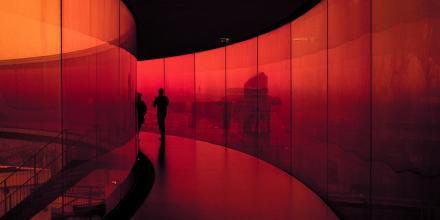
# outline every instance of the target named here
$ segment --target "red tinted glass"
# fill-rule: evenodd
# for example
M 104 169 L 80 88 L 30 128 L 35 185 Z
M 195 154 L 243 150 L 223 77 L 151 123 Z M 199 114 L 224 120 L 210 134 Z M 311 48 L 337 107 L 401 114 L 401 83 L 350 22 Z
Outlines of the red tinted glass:
M 290 25 L 284 25 L 283 27 L 258 37 L 258 73 L 257 77 L 258 85 L 258 130 L 259 138 L 258 145 L 261 158 L 289 172 L 291 164 L 291 89 L 290 56 Z
M 193 108 L 195 96 L 194 77 L 195 72 L 194 65 L 194 54 L 187 55 L 167 58 L 165 60 L 165 95 L 169 97 L 170 103 L 168 108 L 167 121 L 169 121 L 167 128 L 168 132 L 185 137 L 194 138 L 194 125 Z
M 257 39 L 256 38 L 240 43 L 234 44 L 226 47 L 226 121 L 227 135 L 226 144 L 227 146 L 258 157 L 257 139 L 258 141 L 258 110 L 257 106 L 258 100 L 257 56 Z
M 209 141 L 217 144 L 224 145 L 225 139 L 224 126 L 225 88 L 225 48 L 218 48 L 220 49 L 211 50 L 195 54 L 195 77 L 196 101 L 195 105 L 196 125 L 196 138 L 199 139 Z

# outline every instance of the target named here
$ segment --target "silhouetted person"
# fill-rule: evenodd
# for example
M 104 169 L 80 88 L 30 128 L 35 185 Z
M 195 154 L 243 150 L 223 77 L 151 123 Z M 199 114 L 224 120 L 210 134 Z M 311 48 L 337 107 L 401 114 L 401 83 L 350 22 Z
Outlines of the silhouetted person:
M 167 107 L 169 103 L 168 97 L 164 96 L 164 89 L 162 88 L 161 87 L 158 91 L 159 95 L 155 98 L 153 105 L 156 109 L 157 106 L 157 120 L 161 136 L 161 140 L 164 140 L 165 138 L 165 120 L 167 112 Z
M 138 119 L 138 134 L 140 131 L 141 127 L 144 122 L 144 118 L 147 111 L 147 107 L 145 103 L 142 99 L 141 97 L 142 95 L 141 93 L 137 93 L 137 101 Z

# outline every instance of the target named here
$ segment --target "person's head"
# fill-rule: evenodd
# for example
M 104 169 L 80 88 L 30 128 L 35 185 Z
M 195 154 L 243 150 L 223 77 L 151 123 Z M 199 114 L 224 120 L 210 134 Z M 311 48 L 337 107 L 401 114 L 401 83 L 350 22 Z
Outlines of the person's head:
M 137 98 L 140 99 L 141 99 L 142 95 L 139 91 L 137 94 Z
M 165 89 L 161 88 L 158 90 L 159 95 L 163 95 L 164 94 L 164 90 Z

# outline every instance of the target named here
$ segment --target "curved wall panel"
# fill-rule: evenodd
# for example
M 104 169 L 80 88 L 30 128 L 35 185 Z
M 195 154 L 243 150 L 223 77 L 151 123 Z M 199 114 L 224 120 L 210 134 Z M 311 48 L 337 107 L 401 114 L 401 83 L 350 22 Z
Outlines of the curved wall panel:
M 226 135 L 226 146 L 237 149 L 257 157 L 259 152 L 258 147 L 258 131 L 257 127 L 258 111 L 258 75 L 257 71 L 258 59 L 257 55 L 258 43 L 256 38 L 226 47 Z
M 2 32 L 0 39 L 0 133 L 1 155 L 0 162 L 1 166 L 18 166 L 34 155 L 46 158 L 57 152 L 64 151 L 60 156 L 62 167 L 71 167 L 81 160 L 82 177 L 78 180 L 68 176 L 64 179 L 73 185 L 36 217 L 45 219 L 58 215 L 71 215 L 73 206 L 96 205 L 104 205 L 106 211 L 111 210 L 121 198 L 126 190 L 122 184 L 136 159 L 135 97 L 137 76 L 135 52 L 136 36 L 134 19 L 125 5 L 118 0 L 103 1 L 95 0 L 76 1 L 72 0 L 55 0 L 0 2 L 0 28 Z M 51 169 L 51 175 L 56 175 L 60 168 L 37 161 L 36 169 Z M 37 153 L 51 140 L 55 147 L 53 152 Z M 5 197 L 2 193 L 0 204 L 4 204 Z M 26 176 L 17 182 L 23 181 L 33 176 Z M 1 215 L 8 211 L 1 208 Z M 33 138 L 20 139 L 31 135 Z M 7 181 L 7 184 L 20 184 Z M 14 151 L 22 152 L 17 155 Z M 56 141 L 50 139 L 55 136 Z
M 440 206 L 438 148 L 440 132 L 439 108 L 440 86 L 439 33 L 440 17 L 434 12 L 440 10 L 440 4 L 430 0 L 415 1 L 377 0 L 324 0 L 302 16 L 273 31 L 249 40 L 216 49 L 183 56 L 138 62 L 140 79 L 137 86 L 151 94 L 158 89 L 157 79 L 164 80 L 165 92 L 170 98 L 170 106 L 181 102 L 174 92 L 178 89 L 187 106 L 193 106 L 191 115 L 189 108 L 184 118 L 171 109 L 167 121 L 170 135 L 188 136 L 192 129 L 196 138 L 236 149 L 267 161 L 297 177 L 314 190 L 344 218 L 353 219 L 427 219 L 438 218 Z M 164 62 L 164 66 L 153 72 L 147 67 L 157 62 Z M 147 125 L 143 129 L 157 132 L 157 125 Z M 183 76 L 178 73 L 181 66 Z
M 195 106 L 193 106 L 193 101 L 195 96 L 194 85 L 195 70 L 194 67 L 194 54 L 188 54 L 190 55 L 175 57 L 164 60 L 164 68 L 167 74 L 165 76 L 165 83 L 164 87 L 167 91 L 167 96 L 174 101 L 170 103 L 169 109 L 168 120 L 173 123 L 168 123 L 168 131 L 171 133 L 178 133 L 182 136 L 192 138 L 194 137 L 194 129 L 195 123 L 193 113 L 195 110 Z
M 195 136 L 197 139 L 209 141 L 223 146 L 225 142 L 225 63 L 225 48 L 220 48 L 195 54 L 195 118 Z
M 372 57 L 373 61 L 372 70 L 373 95 L 372 104 L 372 155 L 373 159 L 372 168 L 372 194 L 374 206 L 379 206 L 392 199 L 397 201 L 396 206 L 401 212 L 400 218 L 417 218 L 421 215 L 426 218 L 439 218 L 440 188 L 438 187 L 440 182 L 439 140 L 440 134 L 440 101 L 440 45 L 438 39 L 440 35 L 440 16 L 437 12 L 440 8 L 439 2 L 427 0 L 417 1 L 381 1 L 373 0 L 372 22 L 373 26 Z M 374 210 L 374 216 L 381 216 L 386 210 Z M 412 211 L 416 205 L 416 212 Z

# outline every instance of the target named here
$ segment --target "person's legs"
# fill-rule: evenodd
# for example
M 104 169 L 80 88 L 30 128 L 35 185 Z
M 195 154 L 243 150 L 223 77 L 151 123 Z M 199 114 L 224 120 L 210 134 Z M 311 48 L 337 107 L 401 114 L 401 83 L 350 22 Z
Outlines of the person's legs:
M 159 127 L 162 138 L 163 137 L 165 136 L 165 122 L 164 118 L 161 118 L 159 123 Z
M 164 138 L 165 136 L 165 119 L 166 115 L 158 115 L 157 120 L 158 120 L 158 124 L 161 136 L 161 138 Z
M 138 135 L 140 132 L 140 130 L 143 123 L 143 121 L 138 121 L 137 125 L 138 129 Z
M 140 142 L 140 133 L 141 125 L 142 125 L 139 121 L 137 125 L 138 129 L 138 137 L 137 135 L 138 140 L 137 140 L 139 144 Z

